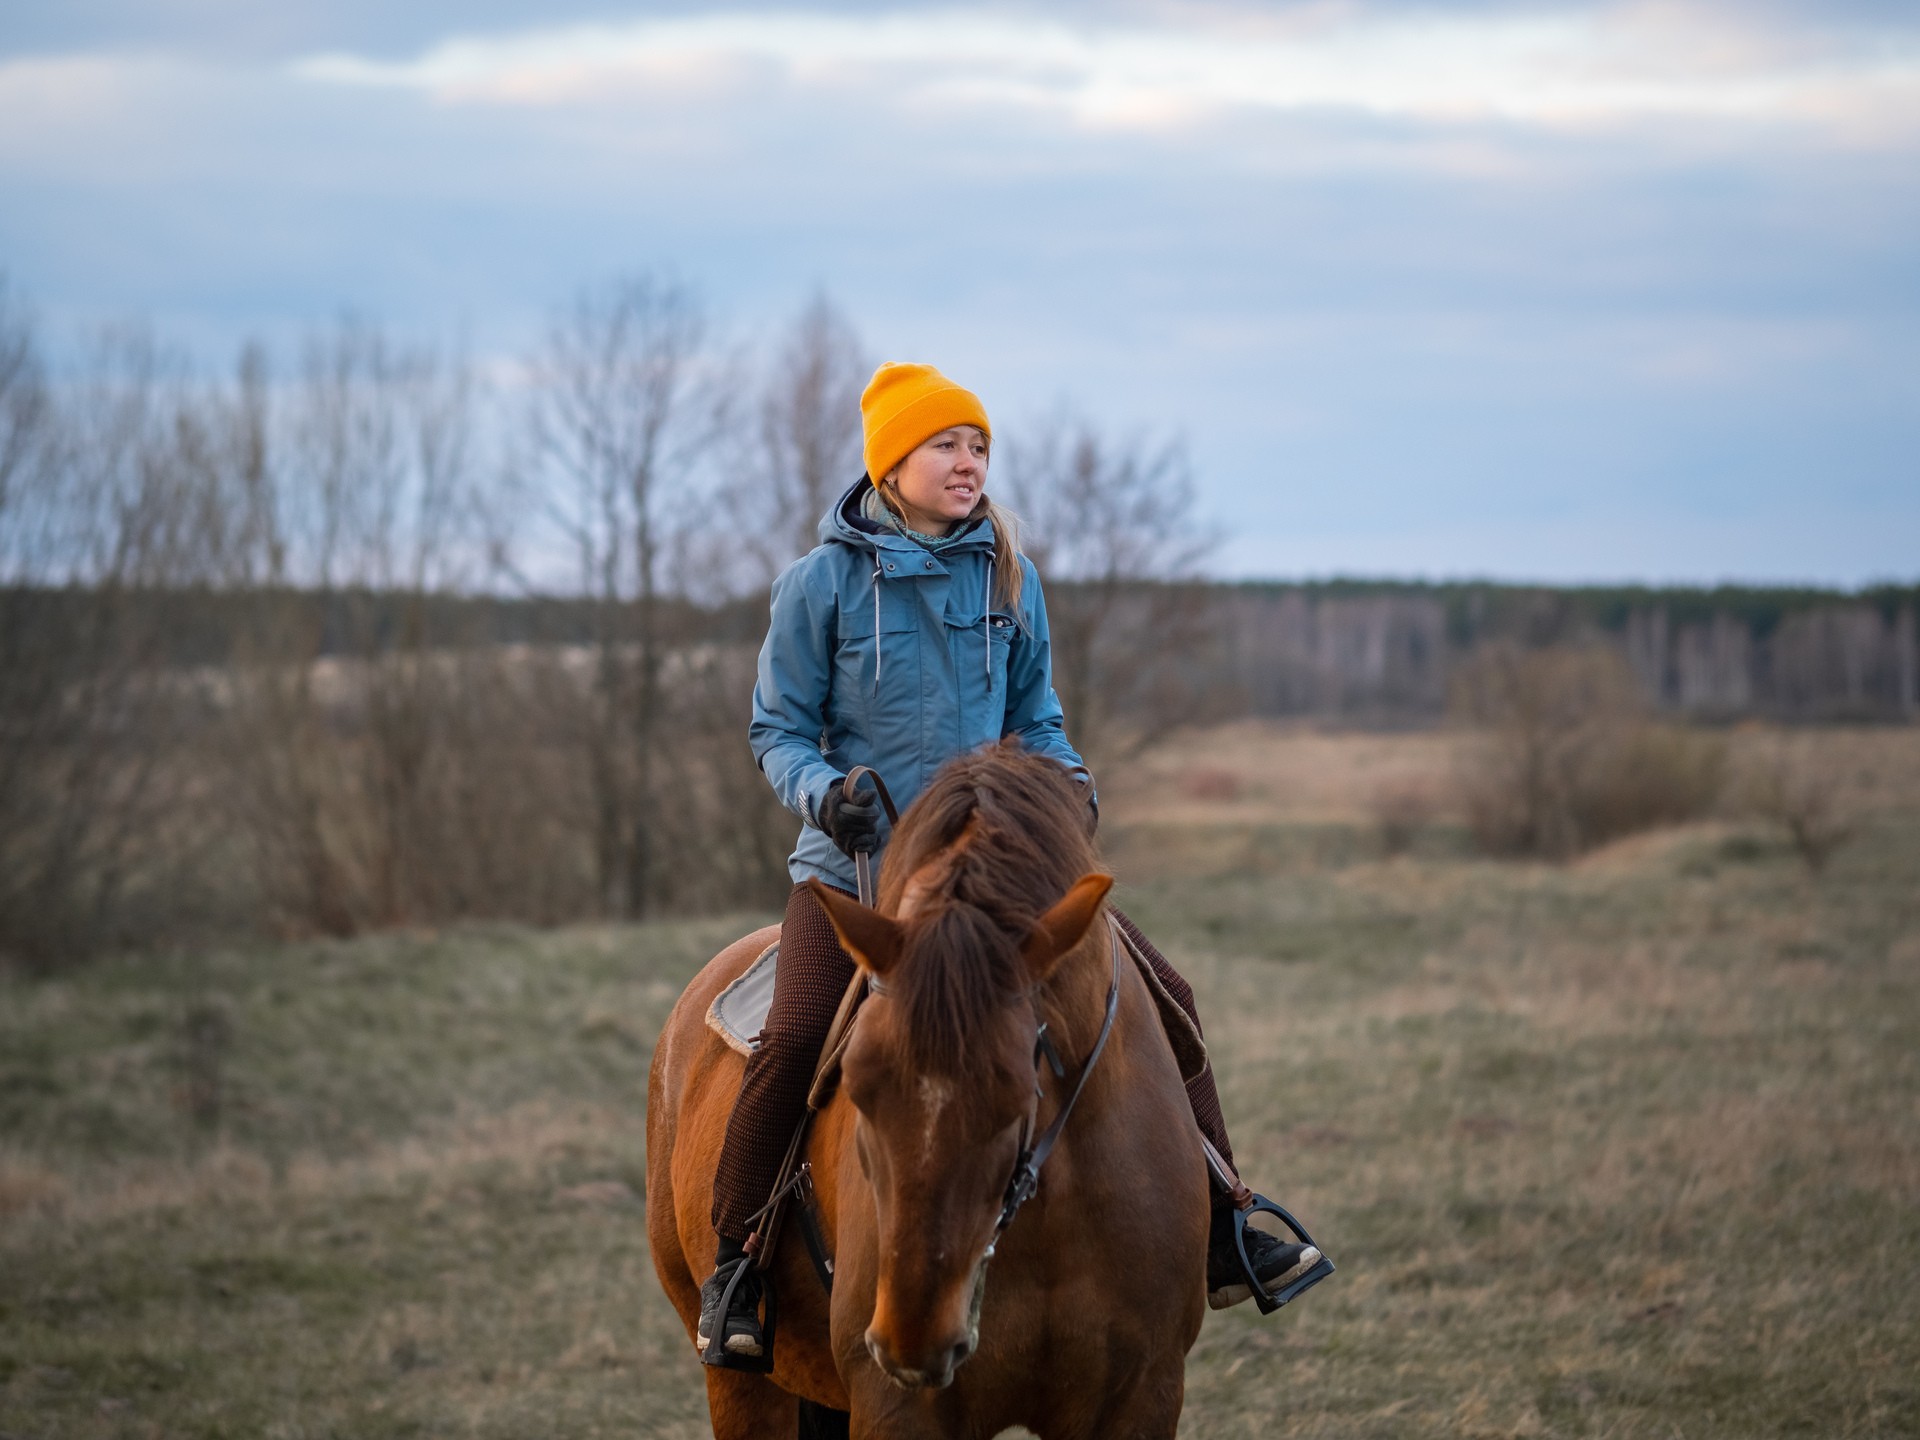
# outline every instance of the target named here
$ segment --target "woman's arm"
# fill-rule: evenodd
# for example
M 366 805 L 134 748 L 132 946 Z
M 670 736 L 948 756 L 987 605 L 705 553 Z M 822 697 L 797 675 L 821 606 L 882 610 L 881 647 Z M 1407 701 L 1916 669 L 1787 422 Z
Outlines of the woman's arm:
M 769 630 L 760 652 L 749 737 L 756 760 L 784 806 L 810 825 L 820 825 L 819 803 L 826 790 L 842 777 L 820 754 L 832 669 L 836 617 L 833 587 L 821 583 L 805 557 L 784 571 L 772 587 Z
M 1023 556 L 1022 563 L 1025 568 L 1023 624 L 1014 628 L 1008 656 L 1008 695 L 1003 734 L 1018 736 L 1030 750 L 1054 759 L 1067 767 L 1083 766 L 1085 762 L 1067 739 L 1062 708 L 1052 683 L 1050 634 L 1044 597 L 1036 570 Z

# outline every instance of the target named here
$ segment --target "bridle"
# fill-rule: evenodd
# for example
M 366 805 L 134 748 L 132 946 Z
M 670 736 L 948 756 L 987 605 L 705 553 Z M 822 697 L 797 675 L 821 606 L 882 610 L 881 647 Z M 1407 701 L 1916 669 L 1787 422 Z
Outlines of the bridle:
M 1034 1042 L 1035 1098 L 1023 1123 L 1021 1146 L 1003 1197 L 1002 1207 L 983 1259 L 992 1259 L 999 1241 L 1023 1204 L 1037 1192 L 1042 1167 L 1051 1153 L 1104 1050 L 1115 1023 L 1119 997 L 1120 949 L 1113 922 L 1108 920 L 1112 971 L 1101 1028 L 1070 1092 L 1039 1138 L 1029 1143 L 1044 1088 L 1041 1066 L 1043 1059 L 1057 1079 L 1064 1079 L 1065 1069 L 1044 1020 L 1037 1023 Z
M 1001 1208 L 982 1260 L 993 1258 L 999 1240 L 1022 1207 L 1038 1190 L 1041 1170 L 1056 1145 L 1108 1042 L 1117 1016 L 1121 951 L 1112 920 L 1108 920 L 1112 970 L 1101 1028 L 1073 1086 L 1046 1129 L 1033 1139 L 1039 1103 L 1044 1094 L 1043 1063 L 1059 1080 L 1065 1077 L 1065 1066 L 1050 1035 L 1047 1021 L 1036 1022 L 1033 1052 L 1035 1072 L 1034 1098 L 1022 1122 L 1020 1147 L 1004 1191 Z M 868 993 L 884 997 L 890 992 L 879 976 L 867 975 Z
M 1024 1204 L 1037 1192 L 1042 1168 L 1054 1148 L 1109 1040 L 1117 1016 L 1121 955 L 1117 925 L 1107 917 L 1112 970 L 1101 1028 L 1073 1087 L 1052 1120 L 1036 1140 L 1032 1137 L 1043 1092 L 1042 1061 L 1062 1080 L 1066 1069 L 1043 1021 L 1036 1021 L 1033 1054 L 1035 1073 L 1034 1099 L 1023 1121 L 1020 1148 L 1003 1194 L 1001 1209 L 981 1263 L 994 1257 L 998 1242 Z M 842 781 L 847 799 L 853 800 L 859 779 L 871 778 L 890 821 L 897 824 L 899 814 L 883 780 L 870 766 L 856 766 Z M 855 855 L 858 899 L 871 908 L 875 902 L 870 853 L 863 852 Z M 878 975 L 866 975 L 867 993 L 885 996 L 888 989 Z M 1030 1004 L 1035 990 L 1026 992 Z

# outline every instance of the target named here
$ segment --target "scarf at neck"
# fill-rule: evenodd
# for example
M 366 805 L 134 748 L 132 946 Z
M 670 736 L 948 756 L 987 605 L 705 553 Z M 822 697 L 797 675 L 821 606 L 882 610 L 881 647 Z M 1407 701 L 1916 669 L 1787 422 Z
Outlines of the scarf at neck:
M 869 490 L 862 502 L 862 513 L 868 520 L 884 525 L 935 554 L 941 553 L 974 529 L 979 522 L 971 518 L 958 522 L 944 535 L 931 535 L 912 529 L 882 501 L 877 491 Z

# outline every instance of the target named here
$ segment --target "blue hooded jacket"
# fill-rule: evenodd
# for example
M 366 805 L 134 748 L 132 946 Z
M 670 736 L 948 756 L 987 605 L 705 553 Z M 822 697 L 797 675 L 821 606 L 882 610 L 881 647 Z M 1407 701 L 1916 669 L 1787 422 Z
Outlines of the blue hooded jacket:
M 904 812 L 941 765 L 955 755 L 1010 735 L 1068 767 L 1083 764 L 1064 733 L 1062 710 L 1052 684 L 1049 630 L 1039 579 L 1030 561 L 1021 556 L 1024 577 L 1019 615 L 995 607 L 993 531 L 983 522 L 936 555 L 904 536 L 864 518 L 861 505 L 870 482 L 863 476 L 819 523 L 820 545 L 785 569 L 772 586 L 770 627 L 759 658 L 749 739 L 758 763 L 784 805 L 806 823 L 788 865 L 795 882 L 814 876 L 850 892 L 855 886 L 854 863 L 818 828 L 820 800 L 855 765 L 872 766 Z

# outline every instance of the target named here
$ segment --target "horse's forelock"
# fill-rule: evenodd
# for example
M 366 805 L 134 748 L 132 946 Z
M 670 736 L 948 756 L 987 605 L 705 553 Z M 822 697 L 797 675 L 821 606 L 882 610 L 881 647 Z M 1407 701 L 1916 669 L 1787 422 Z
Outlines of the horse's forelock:
M 1032 755 L 1011 740 L 957 758 L 944 766 L 905 817 L 889 848 L 881 882 L 881 909 L 905 919 L 911 928 L 907 955 L 888 985 L 901 1005 L 915 1062 L 935 1072 L 956 1072 L 995 1013 L 1029 983 L 1019 949 L 1035 921 L 1082 875 L 1097 867 L 1080 789 L 1055 762 Z

